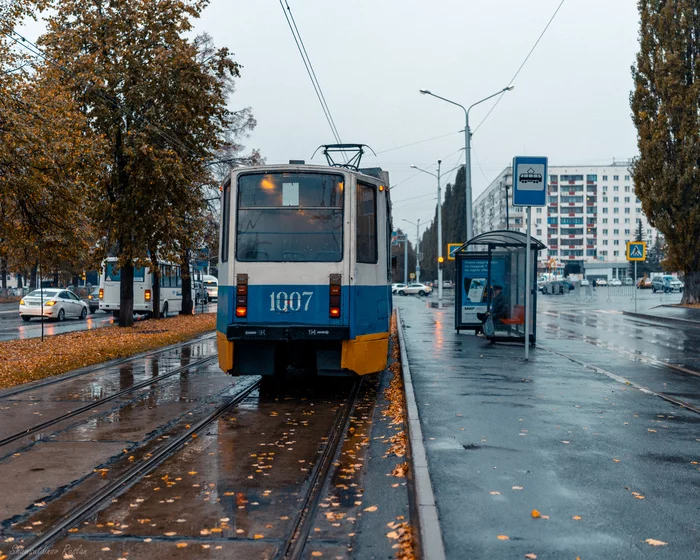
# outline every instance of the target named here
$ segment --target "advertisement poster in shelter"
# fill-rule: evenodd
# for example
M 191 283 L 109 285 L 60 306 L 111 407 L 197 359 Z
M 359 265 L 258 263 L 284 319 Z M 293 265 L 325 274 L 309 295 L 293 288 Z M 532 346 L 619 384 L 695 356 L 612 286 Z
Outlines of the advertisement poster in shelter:
M 490 290 L 493 298 L 492 288 L 496 285 L 506 286 L 506 259 L 502 257 L 492 257 L 490 286 L 488 286 L 489 279 L 488 258 L 470 259 L 462 260 L 461 281 L 461 324 L 477 324 L 481 323 L 476 313 L 485 313 L 488 308 L 488 295 Z

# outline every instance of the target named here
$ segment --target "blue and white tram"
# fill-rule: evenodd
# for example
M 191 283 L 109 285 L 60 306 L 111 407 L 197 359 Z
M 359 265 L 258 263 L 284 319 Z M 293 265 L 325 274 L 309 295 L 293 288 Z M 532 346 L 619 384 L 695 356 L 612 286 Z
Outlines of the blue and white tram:
M 319 375 L 369 374 L 385 369 L 387 361 L 391 307 L 391 263 L 390 248 L 391 222 L 388 175 L 379 169 L 357 171 L 346 168 L 289 164 L 236 169 L 223 185 L 217 323 L 217 338 L 220 369 L 234 375 L 270 375 L 284 372 L 288 365 L 315 369 Z

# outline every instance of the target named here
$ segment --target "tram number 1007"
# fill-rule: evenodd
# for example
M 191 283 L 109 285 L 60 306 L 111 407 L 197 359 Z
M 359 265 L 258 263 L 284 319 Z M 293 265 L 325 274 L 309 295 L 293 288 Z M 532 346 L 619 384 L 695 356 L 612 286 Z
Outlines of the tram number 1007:
M 270 295 L 270 300 L 271 304 L 270 311 L 287 312 L 294 312 L 301 311 L 302 307 L 304 311 L 308 311 L 310 302 L 314 292 L 291 292 L 290 294 L 281 291 L 279 292 L 272 292 Z

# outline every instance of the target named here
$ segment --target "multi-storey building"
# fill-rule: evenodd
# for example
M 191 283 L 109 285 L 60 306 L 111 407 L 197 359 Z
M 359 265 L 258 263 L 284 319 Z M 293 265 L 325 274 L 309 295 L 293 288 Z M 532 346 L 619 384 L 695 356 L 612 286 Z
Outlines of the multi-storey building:
M 548 248 L 539 254 L 540 268 L 552 258 L 561 270 L 564 266 L 571 273 L 584 272 L 590 276 L 627 277 L 626 242 L 635 239 L 638 224 L 641 220 L 645 242 L 651 245 L 656 233 L 641 210 L 641 201 L 636 197 L 628 162 L 615 163 L 605 166 L 549 166 L 547 186 L 547 206 L 532 209 L 531 234 L 543 242 Z M 474 235 L 497 229 L 512 229 L 525 232 L 525 213 L 523 208 L 512 206 L 512 168 L 507 166 L 474 202 Z

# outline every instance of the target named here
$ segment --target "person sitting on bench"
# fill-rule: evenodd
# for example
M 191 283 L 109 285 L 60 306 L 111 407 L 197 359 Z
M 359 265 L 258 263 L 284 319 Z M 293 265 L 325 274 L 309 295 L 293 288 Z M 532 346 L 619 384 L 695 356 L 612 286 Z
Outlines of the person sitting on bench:
M 483 322 L 488 316 L 490 314 L 495 324 L 501 323 L 501 320 L 507 318 L 508 314 L 508 304 L 504 295 L 502 286 L 496 284 L 493 288 L 494 292 L 494 297 L 491 303 L 491 310 L 487 313 L 478 313 L 477 318 Z

